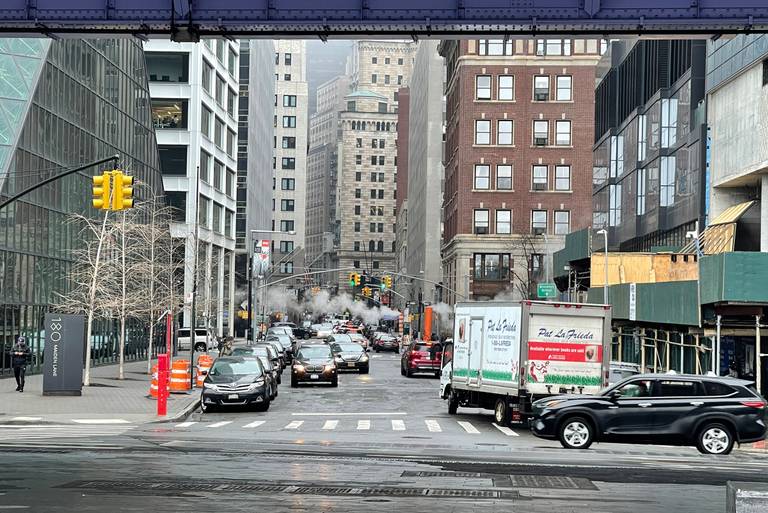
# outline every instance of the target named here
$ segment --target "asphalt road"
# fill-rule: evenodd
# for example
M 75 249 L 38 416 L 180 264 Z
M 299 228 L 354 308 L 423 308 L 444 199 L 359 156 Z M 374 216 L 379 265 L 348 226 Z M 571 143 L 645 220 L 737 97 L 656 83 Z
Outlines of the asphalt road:
M 238 511 L 387 512 L 435 511 L 618 512 L 716 512 L 725 511 L 725 482 L 730 480 L 767 482 L 768 456 L 736 450 L 730 457 L 704 457 L 692 448 L 596 444 L 587 451 L 566 451 L 555 442 L 537 439 L 521 426 L 503 430 L 493 425 L 490 412 L 459 410 L 459 416 L 448 416 L 446 404 L 438 398 L 438 380 L 432 377 L 402 378 L 397 355 L 373 353 L 370 375 L 342 374 L 338 389 L 320 385 L 290 389 L 287 370 L 279 395 L 268 412 L 228 411 L 206 414 L 196 412 L 183 422 L 100 428 L 77 426 L 5 427 L 0 442 L 0 508 L 39 511 Z

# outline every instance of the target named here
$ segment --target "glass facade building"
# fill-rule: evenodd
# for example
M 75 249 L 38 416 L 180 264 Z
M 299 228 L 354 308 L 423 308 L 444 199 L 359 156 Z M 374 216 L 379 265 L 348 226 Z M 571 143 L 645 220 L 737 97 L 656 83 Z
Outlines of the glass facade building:
M 162 192 L 157 146 L 155 141 L 144 55 L 139 43 L 126 39 L 52 40 L 30 39 L 0 39 L 0 202 L 35 183 L 70 168 L 119 153 L 121 167 L 158 194 Z M 98 216 L 98 211 L 91 207 L 91 177 L 103 169 L 89 169 L 53 182 L 22 197 L 0 210 L 0 344 L 3 348 L 0 373 L 9 373 L 9 350 L 18 335 L 26 335 L 33 351 L 32 372 L 40 371 L 44 342 L 43 319 L 47 311 L 56 310 L 56 305 L 69 290 L 67 277 L 72 264 L 72 252 L 83 245 L 75 226 L 66 220 L 74 213 Z M 110 319 L 95 319 L 92 341 L 94 363 L 114 361 L 117 356 L 118 324 Z M 141 325 L 129 323 L 127 330 L 126 360 L 145 357 L 147 348 L 146 333 Z M 141 189 L 135 195 L 141 201 Z

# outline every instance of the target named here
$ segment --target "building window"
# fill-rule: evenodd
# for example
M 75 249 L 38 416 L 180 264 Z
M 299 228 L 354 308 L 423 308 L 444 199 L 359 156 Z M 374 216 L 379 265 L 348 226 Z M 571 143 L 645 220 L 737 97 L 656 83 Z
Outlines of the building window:
M 160 161 L 161 172 L 163 175 L 176 176 L 186 176 L 187 172 L 187 145 L 158 145 L 158 150 Z
M 536 191 L 548 190 L 548 166 L 544 165 L 534 165 L 532 169 L 532 189 Z
M 227 104 L 227 111 L 230 116 L 234 118 L 235 116 L 235 106 L 237 102 L 237 94 L 234 90 L 230 89 L 229 90 Z
M 557 165 L 555 168 L 556 173 L 555 178 L 555 190 L 562 191 L 571 191 L 571 170 L 570 166 L 564 165 Z
M 533 142 L 535 146 L 548 146 L 548 136 L 549 122 L 546 120 L 537 120 L 533 122 Z
M 360 215 L 361 213 L 361 206 L 359 205 L 355 205 L 354 210 L 355 215 Z
M 372 74 L 371 77 L 371 82 L 372 84 L 376 84 L 377 82 L 377 74 Z
M 513 41 L 511 40 L 504 41 L 503 39 L 494 39 L 490 40 L 479 40 L 479 47 L 478 54 L 481 55 L 496 56 L 509 55 L 513 55 Z
M 511 234 L 511 210 L 496 210 L 496 234 Z
M 282 148 L 285 149 L 295 149 L 296 147 L 296 138 L 294 137 L 283 136 L 282 139 Z
M 284 56 L 284 63 L 286 66 L 290 66 L 292 63 L 292 54 L 290 53 L 285 53 Z
M 389 85 L 390 83 L 390 77 L 389 75 L 385 75 L 384 78 L 384 83 L 385 85 Z
M 215 142 L 216 146 L 223 149 L 224 147 L 224 122 L 221 118 L 217 117 L 215 119 Z
M 156 129 L 165 130 L 175 130 L 187 128 L 187 100 L 161 100 L 152 98 L 152 123 Z
M 661 99 L 661 148 L 668 148 L 675 145 L 677 132 L 677 108 L 678 100 L 674 98 Z
M 638 216 L 646 214 L 646 170 L 647 169 L 643 168 L 638 169 L 636 174 L 637 178 L 636 197 L 636 212 Z
M 476 100 L 491 100 L 491 75 L 476 75 Z
M 547 233 L 547 210 L 532 210 L 531 219 L 531 226 L 533 234 Z
M 533 101 L 549 101 L 549 76 L 543 75 L 538 75 L 534 77 L 534 90 Z
M 184 83 L 188 83 L 189 53 L 175 53 L 145 52 L 145 59 L 148 77 L 150 82 L 163 82 Z
M 372 57 L 371 61 L 373 65 L 374 64 L 377 64 L 378 60 L 377 57 Z
M 282 157 L 281 162 L 281 168 L 284 169 L 291 170 L 295 169 L 295 158 L 291 157 Z
M 370 189 L 370 198 L 372 199 L 376 199 L 377 195 L 377 190 L 375 189 Z
M 361 230 L 361 223 L 359 222 L 355 222 L 354 225 L 354 232 L 358 232 L 358 234 Z
M 294 242 L 292 241 L 280 241 L 280 252 L 284 254 L 288 254 L 294 251 Z
M 354 260 L 353 263 L 353 267 L 357 269 L 361 268 L 360 267 L 360 261 L 358 260 Z
M 280 225 L 280 231 L 285 232 L 287 232 L 294 231 L 295 227 L 294 222 L 293 220 L 281 220 Z
M 377 165 L 378 160 L 377 156 L 373 155 L 372 157 L 371 155 L 371 165 Z
M 621 184 L 614 185 L 609 185 L 609 226 L 618 226 L 621 222 Z
M 509 254 L 474 254 L 474 279 L 478 281 L 497 281 L 508 280 L 510 276 L 511 263 Z
M 556 123 L 556 139 L 555 143 L 559 146 L 571 146 L 571 121 L 565 120 L 557 120 Z
M 210 139 L 211 133 L 211 123 L 213 115 L 211 110 L 204 106 L 202 107 L 201 114 L 201 130 L 203 135 Z
M 369 232 L 374 233 L 376 232 L 376 223 L 369 223 Z M 371 243 L 373 242 L 372 240 Z
M 497 145 L 513 145 L 513 120 L 499 120 L 497 128 Z
M 556 101 L 572 101 L 572 76 L 557 76 L 556 81 Z
M 486 190 L 490 189 L 490 165 L 482 164 L 477 164 L 474 168 L 474 189 L 481 190 Z
M 284 81 L 291 81 L 291 74 L 287 73 L 285 74 L 284 75 Z
M 571 39 L 547 39 L 545 40 L 537 40 L 537 48 L 536 52 L 538 56 L 566 56 L 571 55 Z
M 496 188 L 499 190 L 512 190 L 512 165 L 497 165 L 497 173 Z
M 360 251 L 360 241 L 355 241 L 353 247 L 355 252 L 356 251 Z
M 216 87 L 215 91 L 216 101 L 219 105 L 223 107 L 225 103 L 224 95 L 227 88 L 226 89 L 224 78 L 220 75 L 216 74 Z
M 402 75 L 398 75 L 397 78 L 397 83 L 398 85 L 402 85 L 403 83 L 403 77 Z
M 282 178 L 281 181 L 281 190 L 295 190 L 295 179 L 291 178 Z
M 355 175 L 355 180 L 356 182 L 360 182 L 361 181 L 361 177 L 362 173 L 360 172 L 356 172 Z
M 293 262 L 281 262 L 280 265 L 280 271 L 278 271 L 282 274 L 293 274 L 294 267 Z
M 570 211 L 555 211 L 554 216 L 554 231 L 555 235 L 567 235 L 570 231 Z
M 474 212 L 474 234 L 489 234 L 489 210 L 485 209 L 475 209 Z
M 475 120 L 475 144 L 480 145 L 490 145 L 490 140 L 491 124 L 490 120 Z
M 672 156 L 667 157 L 661 157 L 660 168 L 660 206 L 665 207 L 673 205 L 675 201 L 676 171 L 675 167 L 676 163 L 676 157 Z
M 211 92 L 211 82 L 213 74 L 213 68 L 208 62 L 204 60 L 202 68 L 202 86 L 204 90 L 210 94 Z
M 640 162 L 644 161 L 646 159 L 647 141 L 647 136 L 646 115 L 638 115 L 637 130 L 638 130 L 637 137 L 638 142 L 637 155 L 637 161 Z
M 296 107 L 297 105 L 297 96 L 295 95 L 283 95 L 283 107 Z
M 214 160 L 213 171 L 213 185 L 217 190 L 221 190 L 222 186 L 222 182 L 224 171 L 225 166 L 222 162 L 218 160 Z
M 623 173 L 624 154 L 623 151 L 623 135 L 611 136 L 610 141 L 610 178 L 620 177 Z
M 355 164 L 357 165 L 361 165 L 362 163 L 362 155 L 358 155 L 360 154 L 356 155 L 355 156 Z
M 355 189 L 355 198 L 360 199 L 361 197 L 361 189 Z
M 210 154 L 201 149 L 200 155 L 200 159 L 199 170 L 200 179 L 209 184 L 209 170 L 211 163 L 212 158 Z
M 497 99 L 504 101 L 510 101 L 514 100 L 514 76 L 510 75 L 500 75 L 498 78 L 498 92 Z
M 198 224 L 204 228 L 208 228 L 208 212 L 210 203 L 210 199 L 203 196 L 200 196 L 199 206 L 198 211 Z
M 284 211 L 291 212 L 295 210 L 295 200 L 289 199 L 282 199 L 281 202 L 281 211 Z
M 236 146 L 235 141 L 236 137 L 236 133 L 231 130 L 227 130 L 227 154 L 231 156 L 232 158 L 236 158 Z
M 283 128 L 295 128 L 296 126 L 296 116 L 283 116 L 282 120 L 282 124 Z
M 382 156 L 378 156 L 378 165 L 382 166 L 385 165 L 385 156 L 381 155 Z

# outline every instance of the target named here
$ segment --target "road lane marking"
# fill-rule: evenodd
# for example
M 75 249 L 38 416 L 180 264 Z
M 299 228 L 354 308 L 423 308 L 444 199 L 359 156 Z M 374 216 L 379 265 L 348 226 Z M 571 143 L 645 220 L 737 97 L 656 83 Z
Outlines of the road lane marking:
M 11 419 L 11 421 L 30 422 L 34 422 L 41 421 L 43 417 L 26 417 L 22 416 L 20 417 L 15 417 Z
M 130 422 L 126 420 L 122 419 L 72 419 L 72 422 L 80 424 L 129 424 Z
M 371 426 L 371 421 L 369 420 L 359 420 L 357 424 L 357 430 L 370 430 Z
M 505 426 L 501 426 L 495 423 L 491 424 L 503 433 L 508 436 L 518 436 L 520 435 L 508 427 Z
M 267 422 L 262 420 L 258 420 L 247 424 L 242 427 L 245 428 L 256 428 L 266 423 Z
M 176 425 L 177 428 L 182 428 L 189 427 L 197 423 L 196 421 L 185 421 L 187 422 L 183 422 Z
M 339 422 L 338 420 L 327 420 L 322 427 L 322 430 L 334 430 L 337 426 Z
M 352 413 L 348 412 L 342 413 L 332 412 L 318 413 L 315 412 L 311 413 L 292 413 L 291 416 L 326 416 L 324 417 L 333 416 L 392 416 L 409 415 L 405 412 L 372 412 Z
M 429 432 L 442 432 L 442 429 L 439 424 L 436 420 L 426 419 L 428 420 L 425 420 L 426 425 Z
M 394 431 L 404 431 L 405 429 L 405 425 L 404 421 L 400 420 L 392 420 L 391 423 L 393 432 Z
M 305 421 L 293 421 L 286 425 L 284 429 L 291 430 L 295 430 L 299 428 L 304 422 Z
M 457 421 L 460 426 L 468 433 L 473 434 L 478 434 L 481 432 L 478 430 L 469 422 L 465 421 Z
M 221 421 L 209 425 L 208 428 L 215 428 L 224 426 L 232 423 L 234 421 Z

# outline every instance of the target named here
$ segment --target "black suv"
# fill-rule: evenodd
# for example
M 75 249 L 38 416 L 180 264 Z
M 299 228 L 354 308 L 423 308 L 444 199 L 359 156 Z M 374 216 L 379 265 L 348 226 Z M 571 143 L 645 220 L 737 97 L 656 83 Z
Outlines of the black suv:
M 766 400 L 755 391 L 750 382 L 733 378 L 695 375 L 661 374 L 644 374 L 628 378 L 594 396 L 580 396 L 570 395 L 550 397 L 534 402 L 531 428 L 534 435 L 544 438 L 557 438 L 565 448 L 586 449 L 595 441 L 633 443 L 696 445 L 700 452 L 708 454 L 729 454 L 735 442 L 742 443 L 762 440 L 766 433 Z

